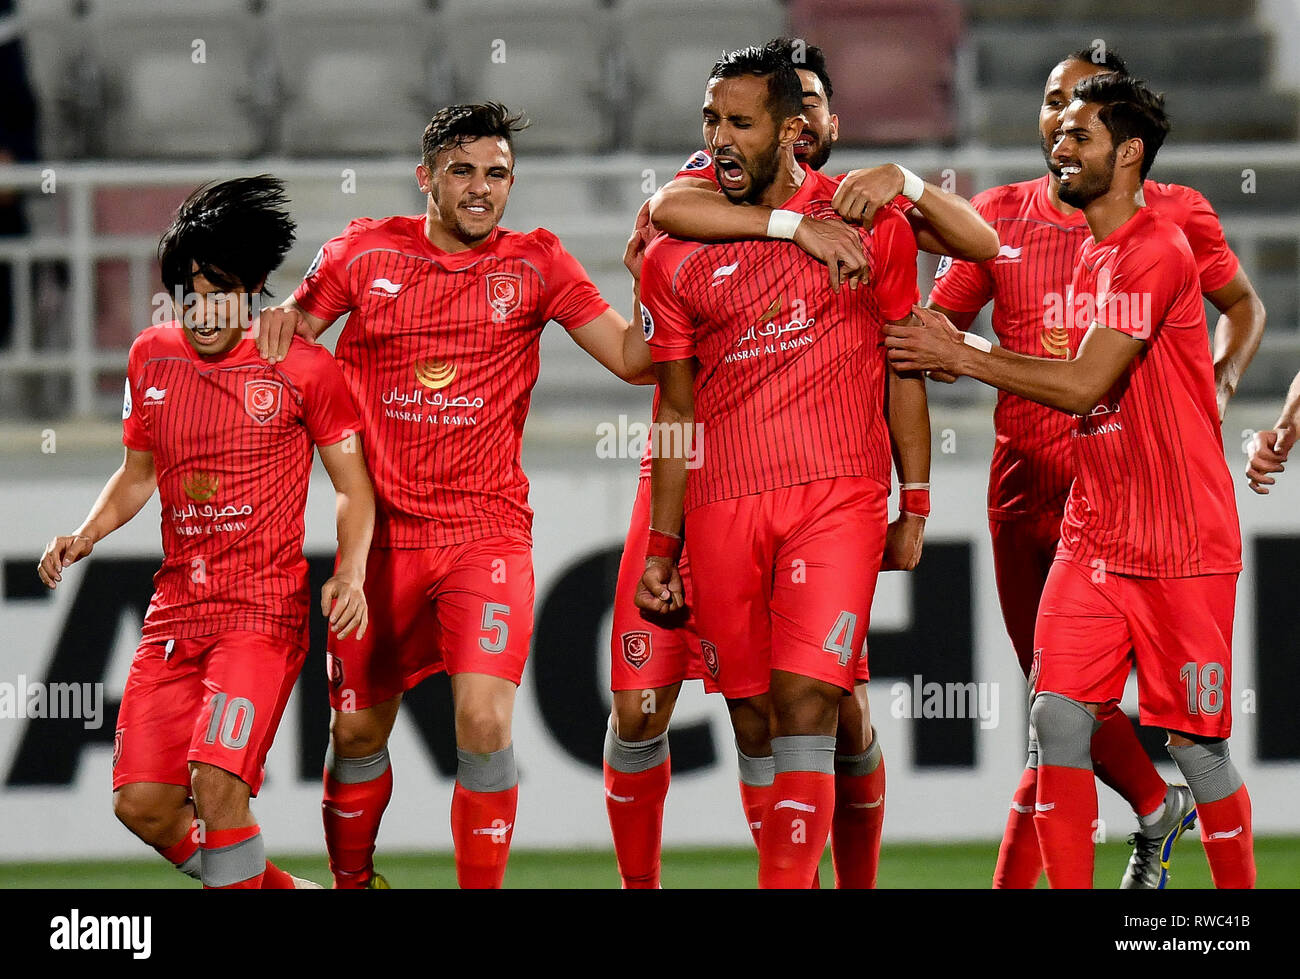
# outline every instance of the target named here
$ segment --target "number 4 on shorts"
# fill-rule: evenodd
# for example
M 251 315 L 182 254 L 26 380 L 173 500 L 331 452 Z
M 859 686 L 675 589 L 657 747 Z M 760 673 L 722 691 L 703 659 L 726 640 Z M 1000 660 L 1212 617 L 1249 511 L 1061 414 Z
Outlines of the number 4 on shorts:
M 857 622 L 857 614 L 847 611 L 841 611 L 835 623 L 828 634 L 823 644 L 824 650 L 838 655 L 839 666 L 846 666 L 853 659 L 855 646 L 854 641 Z

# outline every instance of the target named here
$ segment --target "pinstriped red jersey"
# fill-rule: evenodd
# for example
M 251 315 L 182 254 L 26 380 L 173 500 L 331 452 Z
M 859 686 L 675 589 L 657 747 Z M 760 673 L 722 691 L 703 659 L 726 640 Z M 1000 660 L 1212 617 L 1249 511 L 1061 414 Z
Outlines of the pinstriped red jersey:
M 425 235 L 424 215 L 353 220 L 342 235 L 326 243 L 293 297 L 305 311 L 329 322 L 349 312 L 334 353 L 367 427 L 366 454 L 377 497 L 376 547 L 423 547 L 447 545 L 496 535 L 531 541 L 532 511 L 527 502 L 528 484 L 520 460 L 523 428 L 532 389 L 538 376 L 540 330 L 553 318 L 570 330 L 587 324 L 609 309 L 580 265 L 551 233 L 542 228 L 526 234 L 497 228 L 486 242 L 471 250 L 450 254 L 434 246 Z
M 746 240 L 705 244 L 663 236 L 648 247 L 642 271 L 642 301 L 649 315 L 649 343 L 656 363 L 696 357 L 695 420 L 702 430 L 701 465 L 688 473 L 685 508 L 840 475 L 867 476 L 890 485 L 890 439 L 883 412 L 886 367 L 882 342 L 884 321 L 906 318 L 916 298 L 916 243 L 905 217 L 890 205 L 862 236 L 871 271 L 871 286 L 831 292 L 825 266 L 788 241 Z M 834 180 L 804 168 L 804 182 L 783 208 L 833 219 Z
M 1147 577 L 1180 577 L 1240 571 L 1241 546 L 1233 483 L 1225 461 L 1197 264 L 1180 228 L 1147 206 L 1100 242 L 1085 241 L 1063 310 L 1073 357 L 1092 322 L 1146 340 L 1146 345 L 1091 414 L 1074 419 L 1072 434 L 1076 476 L 1066 505 L 1057 557 L 1119 573 Z
M 123 443 L 130 449 L 153 453 L 162 513 L 163 565 L 154 578 L 155 590 L 144 622 L 143 637 L 149 641 L 205 636 L 229 630 L 249 630 L 305 644 L 309 601 L 306 562 L 303 555 L 304 515 L 314 445 L 331 445 L 361 431 L 361 424 L 341 374 L 326 349 L 295 338 L 284 361 L 271 367 L 260 357 L 252 340 L 244 339 L 223 354 L 207 357 L 194 351 L 177 322 L 143 330 L 130 348 L 123 414 Z
M 1056 314 L 1075 269 L 1079 248 L 1091 237 L 1082 211 L 1064 215 L 1051 204 L 1049 174 L 1037 179 L 993 188 L 971 198 L 976 209 L 997 231 L 1001 244 L 997 257 L 983 262 L 944 259 L 939 268 L 930 302 L 958 312 L 976 312 L 991 300 L 994 304 L 991 324 L 1000 344 L 1013 352 L 1038 357 L 1066 357 L 1068 350 L 1067 329 Z M 1074 426 L 1070 416 L 1000 390 L 994 417 L 996 437 L 988 490 L 990 519 L 1006 519 L 1063 508 L 1074 473 L 1070 434 Z M 1239 261 L 1227 245 L 1217 216 L 1204 196 L 1187 187 L 1145 181 L 1145 203 L 1183 229 L 1196 260 L 1201 292 L 1211 292 L 1227 284 L 1237 272 Z

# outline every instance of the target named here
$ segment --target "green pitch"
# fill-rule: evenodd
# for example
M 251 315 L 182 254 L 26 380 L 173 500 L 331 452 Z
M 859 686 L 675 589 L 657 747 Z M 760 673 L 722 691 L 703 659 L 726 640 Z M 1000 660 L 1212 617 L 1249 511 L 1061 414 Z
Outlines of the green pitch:
M 882 888 L 988 888 L 996 857 L 997 843 L 967 843 L 959 844 L 896 844 L 883 847 L 878 882 Z M 150 888 L 197 887 L 155 859 L 123 861 L 0 864 L 0 888 Z M 612 850 L 555 851 L 519 850 L 512 853 L 505 883 L 510 888 L 617 888 L 618 880 Z M 752 888 L 756 882 L 756 857 L 751 849 L 672 849 L 663 856 L 663 883 L 666 888 Z M 395 888 L 449 888 L 455 886 L 454 864 L 450 854 L 384 853 L 381 849 L 376 865 Z M 1269 837 L 1255 840 L 1259 888 L 1300 888 L 1300 837 Z M 1175 850 L 1170 888 L 1210 888 L 1211 881 L 1199 840 L 1185 837 Z M 1131 850 L 1123 842 L 1100 845 L 1097 850 L 1097 887 L 1117 886 Z M 329 880 L 324 856 L 276 859 L 286 871 L 321 882 Z M 823 863 L 822 882 L 830 887 L 833 877 L 829 858 Z

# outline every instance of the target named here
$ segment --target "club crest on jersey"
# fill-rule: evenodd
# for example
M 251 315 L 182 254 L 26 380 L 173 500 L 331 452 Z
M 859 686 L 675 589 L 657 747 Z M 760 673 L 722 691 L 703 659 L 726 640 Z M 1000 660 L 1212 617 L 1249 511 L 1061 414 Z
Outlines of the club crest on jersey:
M 719 669 L 719 665 L 716 648 L 715 644 L 706 640 L 700 640 L 702 658 L 706 667 L 714 678 L 718 677 Z
M 681 167 L 681 171 L 688 171 L 701 170 L 708 167 L 712 164 L 712 160 L 709 154 L 702 150 L 694 153 Z
M 282 402 L 283 386 L 281 382 L 263 379 L 246 381 L 244 393 L 244 410 L 257 424 L 265 424 L 270 421 L 279 413 Z
M 648 631 L 637 631 L 639 632 L 624 633 L 621 638 L 624 658 L 634 669 L 640 670 L 648 662 L 652 655 L 651 636 Z
M 493 311 L 493 319 L 498 322 L 502 321 L 519 306 L 522 295 L 522 277 L 516 273 L 495 272 L 485 276 L 488 301 Z

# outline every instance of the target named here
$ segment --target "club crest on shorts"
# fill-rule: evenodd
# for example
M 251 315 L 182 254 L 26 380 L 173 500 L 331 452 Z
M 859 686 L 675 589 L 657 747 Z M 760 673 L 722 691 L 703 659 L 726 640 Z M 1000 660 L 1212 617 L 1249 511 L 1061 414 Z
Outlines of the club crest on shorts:
M 706 640 L 700 640 L 702 658 L 706 667 L 714 678 L 718 677 L 719 669 L 719 665 L 716 648 L 715 644 Z
M 344 676 L 344 670 L 341 658 L 335 656 L 327 652 L 326 656 L 327 662 L 327 670 L 328 682 L 333 689 L 338 689 L 342 687 Z
M 120 760 L 122 751 L 124 733 L 122 729 L 117 729 L 114 734 L 114 738 L 112 762 L 112 768 L 115 770 Z
M 622 634 L 621 641 L 625 660 L 635 669 L 639 670 L 648 662 L 652 655 L 651 636 L 647 630 Z
M 279 413 L 282 402 L 283 384 L 278 381 L 260 379 L 246 381 L 244 393 L 244 410 L 257 424 L 265 424 L 270 421 Z
M 493 311 L 494 321 L 501 322 L 520 305 L 522 294 L 522 277 L 516 273 L 495 272 L 485 276 L 488 301 Z

